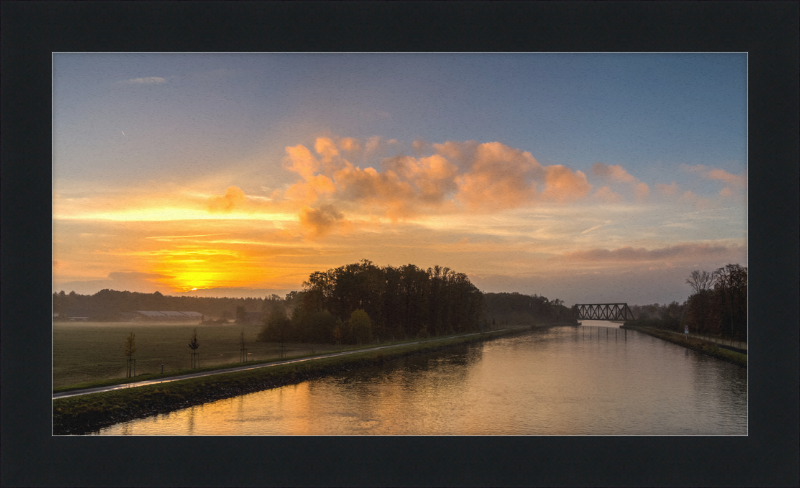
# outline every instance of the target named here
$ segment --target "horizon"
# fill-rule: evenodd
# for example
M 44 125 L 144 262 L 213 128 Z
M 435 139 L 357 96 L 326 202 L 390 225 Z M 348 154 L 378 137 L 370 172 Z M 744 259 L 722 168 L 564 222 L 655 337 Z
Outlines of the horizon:
M 733 262 L 747 267 L 747 54 L 680 54 L 58 54 L 53 55 L 53 290 L 88 294 L 107 289 L 178 296 L 259 297 L 299 290 L 310 274 L 366 259 L 380 266 L 447 266 L 466 275 L 482 292 L 534 294 L 570 303 L 682 303 L 692 292 L 685 282 L 692 270 L 712 271 Z

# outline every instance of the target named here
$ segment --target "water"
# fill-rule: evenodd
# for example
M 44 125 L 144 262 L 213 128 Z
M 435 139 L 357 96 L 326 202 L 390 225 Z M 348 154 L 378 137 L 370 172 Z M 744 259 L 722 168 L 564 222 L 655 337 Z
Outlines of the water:
M 100 435 L 747 435 L 747 371 L 742 368 L 637 332 L 608 327 L 558 327 L 451 349 L 437 354 L 395 361 L 376 367 L 227 399 L 101 429 Z

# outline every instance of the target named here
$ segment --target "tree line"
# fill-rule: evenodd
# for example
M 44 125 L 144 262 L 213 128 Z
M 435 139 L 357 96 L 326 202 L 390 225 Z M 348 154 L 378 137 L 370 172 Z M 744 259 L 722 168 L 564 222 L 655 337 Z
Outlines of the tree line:
M 737 264 L 729 264 L 712 272 L 694 270 L 686 280 L 693 292 L 683 304 L 673 302 L 667 305 L 656 304 L 630 307 L 637 319 L 628 323 L 651 326 L 682 332 L 688 325 L 690 332 L 733 338 L 742 341 L 747 341 L 747 268 Z
M 488 321 L 497 325 L 548 323 L 556 322 L 565 323 L 577 323 L 576 317 L 572 310 L 563 305 L 564 301 L 557 298 L 551 301 L 546 296 L 532 295 L 526 295 L 514 292 L 512 293 L 484 293 L 485 307 L 485 316 Z
M 53 294 L 53 311 L 61 317 L 73 313 L 88 314 L 90 321 L 120 321 L 120 312 L 145 311 L 194 311 L 210 317 L 216 317 L 226 321 L 239 317 L 245 312 L 269 311 L 276 300 L 282 300 L 276 295 L 260 298 L 241 298 L 176 296 L 164 295 L 159 292 L 145 293 L 104 289 L 92 295 L 82 295 L 74 292 L 66 293 L 62 291 Z
M 367 259 L 323 272 L 313 272 L 303 284 L 303 291 L 287 295 L 287 304 L 276 303 L 260 337 L 263 341 L 280 340 L 354 343 L 389 337 L 416 337 L 479 330 L 483 315 L 483 294 L 471 283 L 466 275 L 438 265 L 424 270 L 412 264 L 398 267 L 389 266 L 379 267 Z M 292 309 L 291 318 L 287 315 L 287 309 Z
M 412 264 L 399 267 L 380 267 L 367 260 L 322 272 L 315 272 L 303 283 L 303 291 L 290 293 L 283 302 L 276 300 L 259 338 L 264 341 L 361 343 L 381 338 L 422 337 L 479 330 L 494 326 L 551 322 L 575 322 L 575 318 L 561 300 L 549 301 L 546 297 L 535 295 L 530 296 L 517 293 L 483 293 L 472 284 L 466 275 L 438 265 L 424 270 Z

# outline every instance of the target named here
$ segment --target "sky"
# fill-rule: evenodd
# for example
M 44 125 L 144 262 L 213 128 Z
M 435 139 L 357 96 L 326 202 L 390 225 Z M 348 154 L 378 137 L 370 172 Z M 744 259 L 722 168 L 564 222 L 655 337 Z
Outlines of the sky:
M 747 266 L 747 55 L 734 53 L 598 54 L 407 54 L 279 53 L 213 54 L 57 53 L 53 55 L 53 290 L 92 294 L 104 288 L 174 295 L 256 297 L 299 290 L 310 274 L 367 259 L 380 266 L 414 264 L 424 269 L 438 264 L 464 274 L 482 291 L 535 294 L 574 303 L 626 302 L 632 304 L 683 302 L 692 291 L 685 281 L 693 269 L 711 271 L 732 262 Z

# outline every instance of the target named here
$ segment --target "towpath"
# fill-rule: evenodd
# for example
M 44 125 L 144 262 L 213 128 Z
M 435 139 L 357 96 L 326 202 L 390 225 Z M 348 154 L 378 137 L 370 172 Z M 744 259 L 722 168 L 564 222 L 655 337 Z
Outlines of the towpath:
M 432 342 L 459 337 L 466 337 L 480 334 L 478 333 L 463 334 L 421 341 L 409 342 L 374 347 L 326 354 L 310 357 L 278 361 L 262 364 L 236 367 L 218 370 L 188 374 L 153 380 L 148 380 L 130 383 L 67 391 L 53 394 L 53 399 L 66 398 L 76 396 L 144 386 L 201 377 L 265 368 L 288 364 L 296 363 L 371 351 L 427 342 Z M 499 329 L 498 332 L 509 329 Z

